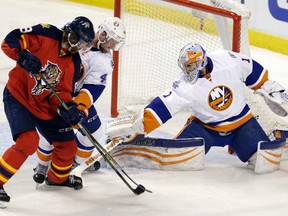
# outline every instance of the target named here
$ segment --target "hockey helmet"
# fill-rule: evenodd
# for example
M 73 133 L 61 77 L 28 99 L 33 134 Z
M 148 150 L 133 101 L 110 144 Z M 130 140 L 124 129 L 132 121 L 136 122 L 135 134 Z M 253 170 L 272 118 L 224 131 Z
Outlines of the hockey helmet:
M 122 20 L 117 17 L 108 17 L 98 26 L 99 35 L 103 32 L 107 33 L 106 34 L 105 39 L 106 40 L 102 41 L 98 38 L 99 43 L 104 43 L 109 42 L 113 44 L 114 46 L 113 50 L 117 51 L 124 45 L 126 36 L 126 32 L 124 24 Z
M 198 44 L 194 43 L 189 43 L 181 49 L 178 60 L 178 66 L 180 67 L 183 72 L 185 76 L 185 80 L 192 83 L 193 84 L 196 82 L 199 77 L 201 73 L 201 71 L 207 64 L 207 59 L 206 52 L 203 48 L 203 47 Z
M 68 23 L 64 26 L 64 31 L 68 32 L 67 39 L 69 44 L 71 48 L 72 49 L 77 50 L 77 51 L 83 48 L 88 49 L 90 49 L 93 45 L 93 41 L 95 37 L 94 27 L 91 21 L 87 18 L 83 16 L 80 16 L 75 18 L 72 22 Z

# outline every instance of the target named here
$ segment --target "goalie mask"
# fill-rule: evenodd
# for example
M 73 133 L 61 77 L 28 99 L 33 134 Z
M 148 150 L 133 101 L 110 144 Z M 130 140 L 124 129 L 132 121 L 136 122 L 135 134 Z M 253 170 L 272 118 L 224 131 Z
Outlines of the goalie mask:
M 63 28 L 64 32 L 64 36 L 68 43 L 70 47 L 68 50 L 72 53 L 76 53 L 81 49 L 89 50 L 93 45 L 93 41 L 95 37 L 95 35 L 94 28 L 92 23 L 88 18 L 81 16 L 80 17 L 76 17 L 71 23 L 67 23 Z
M 126 36 L 126 31 L 123 23 L 122 20 L 117 17 L 110 17 L 106 19 L 105 19 L 102 24 L 99 25 L 98 29 L 99 33 L 98 38 L 98 48 L 99 48 L 101 43 L 112 43 L 110 44 L 113 50 L 117 51 L 124 45 Z M 99 35 L 103 32 L 107 33 L 106 34 L 104 41 L 101 41 L 99 37 Z
M 207 60 L 206 51 L 199 44 L 189 43 L 181 49 L 180 54 L 178 60 L 178 65 L 181 69 L 183 72 L 185 76 L 185 80 L 192 83 L 193 84 L 196 82 L 199 77 L 201 73 L 201 71 L 207 64 Z

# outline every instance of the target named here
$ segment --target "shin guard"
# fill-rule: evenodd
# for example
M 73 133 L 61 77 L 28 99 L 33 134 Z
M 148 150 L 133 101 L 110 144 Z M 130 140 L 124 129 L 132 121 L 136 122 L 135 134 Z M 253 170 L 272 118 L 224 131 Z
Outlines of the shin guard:
M 258 148 L 257 153 L 256 153 L 251 157 L 249 161 L 250 165 L 256 164 L 255 165 L 255 173 L 261 174 L 271 172 L 279 169 L 280 168 L 280 164 L 282 153 L 282 147 L 286 144 L 286 140 L 285 135 L 281 132 L 276 130 L 275 135 L 276 139 L 273 141 L 260 141 L 258 144 Z

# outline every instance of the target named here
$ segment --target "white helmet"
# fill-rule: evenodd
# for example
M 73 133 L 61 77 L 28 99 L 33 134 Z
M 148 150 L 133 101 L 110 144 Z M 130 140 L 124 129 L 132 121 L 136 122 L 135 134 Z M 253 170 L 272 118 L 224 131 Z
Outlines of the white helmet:
M 178 65 L 181 69 L 184 72 L 186 81 L 190 82 L 193 84 L 196 82 L 200 75 L 201 71 L 207 64 L 207 59 L 206 52 L 203 48 L 203 47 L 198 44 L 193 43 L 189 43 L 181 49 L 180 54 L 178 60 Z
M 114 39 L 117 44 L 114 49 L 116 51 L 117 51 L 124 45 L 126 36 L 126 32 L 124 24 L 122 20 L 117 17 L 108 17 L 99 25 L 98 29 L 99 35 L 103 32 L 107 33 L 106 34 L 105 41 L 101 41 L 99 40 L 100 43 L 104 43 L 110 40 L 110 39 Z

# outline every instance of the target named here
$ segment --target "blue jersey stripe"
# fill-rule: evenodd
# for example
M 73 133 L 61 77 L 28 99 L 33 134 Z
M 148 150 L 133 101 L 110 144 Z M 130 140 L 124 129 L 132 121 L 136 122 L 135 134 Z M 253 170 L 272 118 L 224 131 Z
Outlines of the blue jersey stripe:
M 145 107 L 145 109 L 148 108 L 152 109 L 158 116 L 161 120 L 163 124 L 164 123 L 172 117 L 169 111 L 163 102 L 159 97 L 156 97 L 149 105 Z
M 253 69 L 252 67 L 253 72 L 248 76 L 245 82 L 246 86 L 250 86 L 256 84 L 259 79 L 264 69 L 259 63 L 253 60 L 252 59 Z
M 235 116 L 232 117 L 221 121 L 215 122 L 205 123 L 212 126 L 214 126 L 218 125 L 224 122 L 233 122 L 241 118 L 247 114 L 250 110 L 249 105 L 248 107 L 247 103 L 239 115 Z
M 88 84 L 84 84 L 82 88 L 83 90 L 83 88 L 88 90 L 92 96 L 93 98 L 93 103 L 98 99 L 104 90 L 106 86 L 104 85 L 100 85 Z

